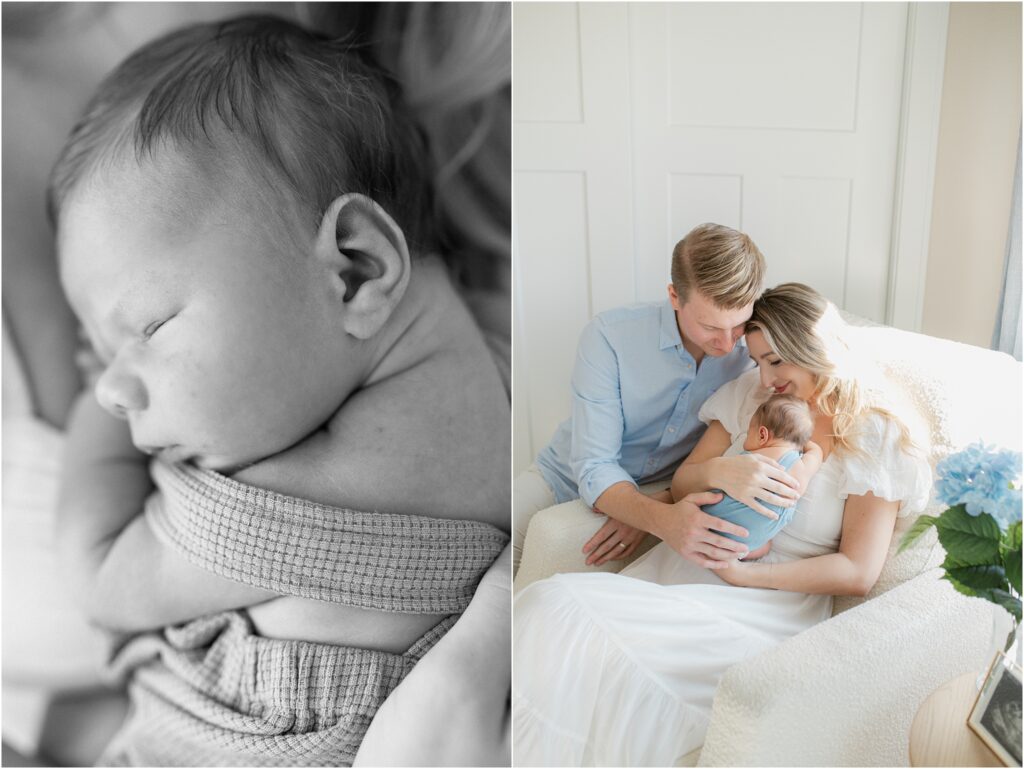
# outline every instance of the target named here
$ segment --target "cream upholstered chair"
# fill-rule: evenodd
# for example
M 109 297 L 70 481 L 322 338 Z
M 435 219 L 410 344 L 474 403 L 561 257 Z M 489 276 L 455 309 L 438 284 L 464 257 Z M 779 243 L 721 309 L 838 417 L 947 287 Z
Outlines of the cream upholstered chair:
M 886 563 L 874 589 L 864 598 L 837 597 L 832 618 L 727 671 L 719 684 L 703 749 L 682 758 L 680 764 L 714 766 L 907 766 L 910 723 L 920 703 L 940 684 L 965 672 L 981 670 L 989 658 L 994 622 L 1006 616 L 985 601 L 960 595 L 940 575 L 944 554 L 932 530 L 904 552 L 896 554 L 902 535 L 914 521 L 912 516 L 898 521 Z M 933 467 L 940 458 L 977 440 L 1021 451 L 1022 366 L 1007 354 L 876 325 L 855 330 L 892 383 L 906 397 L 931 436 L 930 461 Z M 525 540 L 523 560 L 515 582 L 515 590 L 555 573 L 587 570 L 579 548 L 604 519 L 575 500 L 536 515 Z M 937 515 L 944 507 L 932 497 L 924 513 Z M 603 570 L 618 570 L 623 563 L 606 564 Z M 641 553 L 656 542 L 649 536 Z

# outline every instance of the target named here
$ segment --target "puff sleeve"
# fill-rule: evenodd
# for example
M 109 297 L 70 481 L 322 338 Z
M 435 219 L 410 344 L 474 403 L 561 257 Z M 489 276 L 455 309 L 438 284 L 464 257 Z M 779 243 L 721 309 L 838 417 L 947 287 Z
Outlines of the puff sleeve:
M 755 368 L 724 384 L 704 402 L 698 413 L 698 418 L 707 425 L 716 420 L 724 426 L 734 442 L 739 435 L 745 435 L 754 412 L 768 394 L 760 385 L 758 370 Z
M 872 414 L 866 420 L 856 442 L 863 451 L 846 453 L 842 458 L 838 482 L 839 498 L 844 499 L 851 495 L 862 495 L 869 492 L 888 501 L 900 501 L 898 516 L 903 517 L 923 510 L 929 499 L 931 488 L 931 470 L 924 456 L 913 456 L 899 446 L 900 430 L 896 424 L 880 415 Z

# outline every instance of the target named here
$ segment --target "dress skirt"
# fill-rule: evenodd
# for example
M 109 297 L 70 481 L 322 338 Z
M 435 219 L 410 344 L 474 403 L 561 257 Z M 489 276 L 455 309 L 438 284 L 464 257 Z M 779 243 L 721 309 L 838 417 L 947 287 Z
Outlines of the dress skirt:
M 594 573 L 559 575 L 528 586 L 515 602 L 514 673 L 515 765 L 525 766 L 670 766 L 703 743 L 719 677 L 732 665 L 752 657 L 831 615 L 832 597 L 729 586 L 709 571 L 685 561 L 665 545 L 659 545 L 620 574 Z

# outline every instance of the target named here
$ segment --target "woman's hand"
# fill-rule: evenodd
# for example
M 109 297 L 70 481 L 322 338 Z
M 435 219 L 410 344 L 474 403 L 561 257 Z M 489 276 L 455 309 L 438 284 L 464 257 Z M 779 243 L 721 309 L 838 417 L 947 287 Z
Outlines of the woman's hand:
M 711 484 L 770 519 L 777 520 L 778 515 L 764 507 L 763 502 L 784 507 L 792 507 L 799 497 L 799 483 L 776 461 L 758 453 L 709 459 L 708 471 Z
M 609 517 L 593 536 L 583 545 L 582 552 L 587 555 L 586 565 L 601 565 L 612 560 L 618 560 L 626 558 L 633 554 L 646 535 L 644 531 Z M 595 507 L 594 512 L 602 512 Z
M 747 563 L 740 560 L 730 561 L 724 568 L 717 569 L 713 572 L 724 581 L 734 586 L 749 587 L 759 587 L 763 586 L 758 579 L 769 566 L 765 564 Z
M 383 704 L 367 731 L 354 761 L 355 766 L 509 766 L 511 761 L 510 735 L 511 635 L 511 549 L 509 545 L 485 574 L 471 603 L 454 627 L 426 654 Z

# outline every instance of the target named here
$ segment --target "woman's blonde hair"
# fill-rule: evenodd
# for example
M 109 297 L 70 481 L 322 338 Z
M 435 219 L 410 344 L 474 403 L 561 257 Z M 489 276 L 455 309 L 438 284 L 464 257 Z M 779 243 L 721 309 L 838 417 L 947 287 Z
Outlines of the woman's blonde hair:
M 879 388 L 868 387 L 864 382 L 871 380 L 871 364 L 856 354 L 849 344 L 848 326 L 832 303 L 813 289 L 801 283 L 785 283 L 765 291 L 754 304 L 753 312 L 745 331 L 759 330 L 763 335 L 767 344 L 783 361 L 811 372 L 815 379 L 814 397 L 819 413 L 832 418 L 835 449 L 861 453 L 858 436 L 866 416 L 875 413 L 894 423 L 900 430 L 900 447 L 909 452 L 919 451 L 904 420 L 895 414 Z
M 715 306 L 726 309 L 735 309 L 750 305 L 762 292 L 765 267 L 765 258 L 748 235 L 723 225 L 706 223 L 692 229 L 673 249 L 671 270 L 672 284 L 682 303 L 689 300 L 689 292 L 693 290 L 710 300 Z
M 312 27 L 357 43 L 401 85 L 403 100 L 426 137 L 431 169 L 434 222 L 441 252 L 464 287 L 510 290 L 511 264 L 511 8 L 509 3 L 425 3 L 415 2 L 339 3 L 308 2 L 300 4 L 302 13 Z

